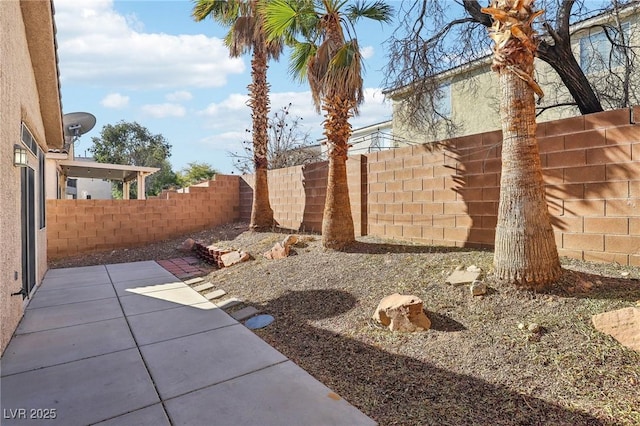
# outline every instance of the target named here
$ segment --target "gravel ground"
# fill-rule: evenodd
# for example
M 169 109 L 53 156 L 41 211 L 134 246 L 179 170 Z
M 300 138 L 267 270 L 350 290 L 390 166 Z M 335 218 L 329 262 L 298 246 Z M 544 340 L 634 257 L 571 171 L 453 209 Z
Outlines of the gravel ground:
M 255 333 L 382 425 L 640 425 L 640 353 L 623 348 L 613 339 L 596 331 L 591 324 L 591 315 L 628 306 L 640 306 L 640 268 L 562 259 L 565 275 L 550 291 L 540 293 L 518 290 L 495 279 L 492 274 L 492 251 L 427 246 L 363 237 L 346 252 L 324 251 L 318 235 L 304 235 L 286 260 L 267 260 L 261 255 L 287 234 L 280 232 L 261 233 L 249 232 L 245 223 L 236 223 L 143 247 L 93 254 L 50 262 L 50 268 L 185 257 L 176 247 L 188 237 L 209 244 L 244 250 L 253 255 L 250 261 L 210 273 L 210 281 L 218 288 L 275 317 L 275 323 Z M 380 299 L 395 292 L 421 297 L 433 328 L 422 333 L 394 333 L 379 327 L 370 319 Z M 467 286 L 451 286 L 444 281 L 455 268 L 477 265 L 490 292 L 484 296 L 472 297 Z M 528 332 L 529 324 L 538 324 L 540 331 Z

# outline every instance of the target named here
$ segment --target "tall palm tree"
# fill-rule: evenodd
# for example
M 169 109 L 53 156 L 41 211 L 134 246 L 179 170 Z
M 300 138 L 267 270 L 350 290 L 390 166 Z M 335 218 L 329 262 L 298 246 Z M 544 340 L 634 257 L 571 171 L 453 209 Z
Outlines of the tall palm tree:
M 481 9 L 485 13 L 491 15 L 494 22 L 489 34 L 495 43 L 492 69 L 498 73 L 502 96 L 500 109 L 503 133 L 501 185 L 495 243 L 494 263 L 498 277 L 528 288 L 540 289 L 559 278 L 561 269 L 545 196 L 537 138 L 534 93 L 541 97 L 543 93 L 533 78 L 535 53 L 537 48 L 532 22 L 543 11 L 534 11 L 533 0 L 492 0 L 489 7 Z
M 367 18 L 386 23 L 391 20 L 392 8 L 383 1 L 378 1 L 368 4 L 361 2 L 350 4 L 345 0 L 270 0 L 264 5 L 265 27 L 269 38 L 287 36 L 293 46 L 290 70 L 295 77 L 308 80 L 316 111 L 325 111 L 324 132 L 328 142 L 329 168 L 326 199 L 322 227 L 322 241 L 325 248 L 340 249 L 355 241 L 355 237 L 348 190 L 346 165 L 348 142 L 351 132 L 350 118 L 358 113 L 358 107 L 363 101 L 362 59 L 355 33 L 355 22 L 361 18 Z M 301 36 L 305 41 L 292 41 L 295 36 Z
M 258 9 L 259 0 L 195 0 L 192 16 L 198 22 L 210 17 L 222 25 L 229 28 L 225 41 L 231 56 L 236 57 L 248 52 L 252 52 L 251 71 L 252 83 L 248 85 L 250 99 L 248 103 L 252 110 L 253 126 L 253 155 L 255 170 L 255 180 L 250 228 L 254 230 L 261 230 L 271 228 L 274 223 L 273 211 L 270 205 L 267 175 L 268 162 L 267 158 L 268 136 L 267 132 L 269 107 L 269 86 L 267 79 L 268 59 L 278 59 L 283 49 L 283 44 L 280 38 L 266 39 L 263 26 L 264 20 Z

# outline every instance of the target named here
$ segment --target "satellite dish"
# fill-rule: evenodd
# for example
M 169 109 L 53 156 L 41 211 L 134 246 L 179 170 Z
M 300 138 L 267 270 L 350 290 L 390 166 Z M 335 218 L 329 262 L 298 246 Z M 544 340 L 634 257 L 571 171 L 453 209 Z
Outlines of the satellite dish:
M 63 115 L 63 121 L 65 141 L 74 142 L 82 135 L 90 131 L 96 125 L 96 117 L 90 113 L 84 112 L 74 112 Z

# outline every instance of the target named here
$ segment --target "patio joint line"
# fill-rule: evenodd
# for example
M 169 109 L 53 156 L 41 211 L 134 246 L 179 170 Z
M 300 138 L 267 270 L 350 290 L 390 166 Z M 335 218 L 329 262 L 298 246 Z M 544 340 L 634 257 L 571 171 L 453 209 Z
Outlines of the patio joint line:
M 58 363 L 49 365 L 42 367 L 31 368 L 27 370 L 22 371 L 8 374 L 4 375 L 4 374 L 0 376 L 2 378 L 4 378 L 20 374 L 28 373 L 33 371 L 37 371 L 68 364 L 89 359 L 96 358 L 101 356 L 113 354 L 121 352 L 128 351 L 134 349 L 134 347 L 125 348 L 113 351 L 85 357 L 68 361 Z
M 93 324 L 106 321 L 118 319 L 121 317 L 114 317 L 112 318 L 106 318 L 98 320 L 93 321 L 89 321 L 76 324 L 72 324 L 59 327 L 50 328 L 28 332 L 18 333 L 16 331 L 12 337 L 17 336 L 27 335 L 35 333 L 57 330 L 88 324 Z M 56 306 L 58 305 L 50 307 L 53 308 L 58 307 Z M 34 308 L 31 310 L 39 309 L 41 308 Z
M 188 334 L 184 334 L 177 337 L 170 338 L 162 340 L 155 341 L 151 343 L 141 344 L 137 345 L 140 347 L 144 347 L 166 342 L 178 339 L 185 337 L 189 337 L 194 336 L 200 334 L 207 333 L 212 331 L 219 330 L 230 327 L 235 326 L 239 324 L 243 325 L 239 323 L 237 324 L 230 324 L 210 329 L 192 333 Z M 137 340 L 135 344 L 138 344 Z M 171 308 L 174 309 L 176 308 Z
M 136 409 L 131 410 L 102 420 L 96 423 L 91 423 L 94 424 L 100 423 L 112 420 L 117 418 L 123 416 L 151 407 L 158 404 L 159 403 L 152 403 L 154 404 L 149 404 Z M 166 414 L 170 424 L 172 425 L 174 424 L 171 420 L 165 408 L 165 414 Z M 164 405 L 163 408 L 164 410 Z
M 286 359 L 260 368 L 255 369 L 245 373 L 240 374 L 236 376 L 195 389 L 189 391 L 181 394 L 166 398 L 166 402 L 176 398 L 183 397 L 183 396 L 209 388 L 234 380 L 250 375 L 287 362 L 291 362 L 296 365 L 294 362 L 287 358 Z
M 109 299 L 113 298 L 113 296 L 108 296 L 110 297 L 103 297 L 96 299 L 92 299 L 73 302 L 62 303 L 53 305 L 45 306 L 35 307 L 28 309 L 31 311 L 48 308 L 54 308 L 56 307 L 72 305 L 80 303 L 92 302 L 97 301 Z
M 108 269 L 105 265 L 108 275 L 114 290 L 116 293 L 116 297 L 121 310 L 128 329 L 133 339 L 136 346 L 135 350 L 136 349 L 145 368 L 153 386 L 159 401 L 163 409 L 166 416 L 169 420 L 172 425 L 173 423 L 170 417 L 167 409 L 165 405 L 164 401 L 159 392 L 159 390 L 153 376 L 150 371 L 149 367 L 140 349 L 139 343 L 135 335 L 132 330 L 130 325 L 129 320 L 124 310 L 118 294 Z

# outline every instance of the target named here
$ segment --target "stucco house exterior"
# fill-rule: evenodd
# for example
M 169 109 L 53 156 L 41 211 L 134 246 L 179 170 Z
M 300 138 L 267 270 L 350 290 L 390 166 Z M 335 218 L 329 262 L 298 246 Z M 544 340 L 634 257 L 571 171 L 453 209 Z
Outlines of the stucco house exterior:
M 0 236 L 3 247 L 0 257 L 0 352 L 4 351 L 23 313 L 29 296 L 42 279 L 47 269 L 46 245 L 45 176 L 45 154 L 50 149 L 61 149 L 64 143 L 58 65 L 55 36 L 53 1 L 3 0 L 0 4 L 0 54 L 2 58 L 0 77 L 0 149 Z
M 500 129 L 498 78 L 491 68 L 492 56 L 488 56 L 478 60 L 452 68 L 436 76 L 439 82 L 441 94 L 438 104 L 439 108 L 450 121 L 450 126 L 438 125 L 443 124 L 443 120 L 429 129 L 412 127 L 401 117 L 406 104 L 403 95 L 410 87 L 388 90 L 384 94 L 393 100 L 393 133 L 398 141 L 405 140 L 409 143 L 425 143 L 454 137 L 470 135 Z M 589 80 L 609 93 L 622 93 L 621 82 L 614 79 L 605 82 L 601 77 L 606 73 L 603 61 L 611 60 L 614 66 L 621 61 L 611 49 L 611 45 L 602 29 L 601 24 L 612 24 L 612 15 L 602 14 L 572 25 L 570 29 L 572 36 L 572 47 L 575 56 Z M 547 107 L 571 102 L 572 98 L 556 72 L 547 64 L 536 58 L 536 79 L 546 95 L 540 104 L 541 112 L 538 117 L 538 122 L 543 122 L 581 115 L 578 108 L 573 106 L 564 106 L 541 110 Z M 621 26 L 630 46 L 636 46 L 635 64 L 636 70 L 640 65 L 637 48 L 640 44 L 640 3 L 635 3 L 621 11 Z M 636 71 L 630 77 L 628 86 L 631 93 L 631 105 L 640 104 L 640 74 Z M 609 100 L 603 99 L 603 109 L 615 109 L 624 105 L 612 105 Z M 406 145 L 400 141 L 399 145 Z

